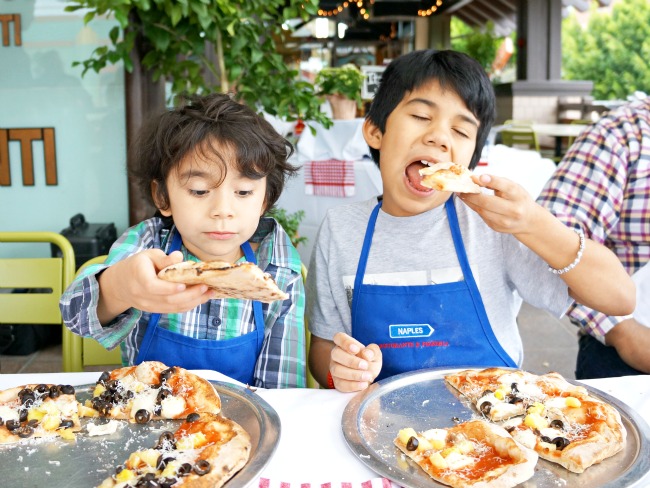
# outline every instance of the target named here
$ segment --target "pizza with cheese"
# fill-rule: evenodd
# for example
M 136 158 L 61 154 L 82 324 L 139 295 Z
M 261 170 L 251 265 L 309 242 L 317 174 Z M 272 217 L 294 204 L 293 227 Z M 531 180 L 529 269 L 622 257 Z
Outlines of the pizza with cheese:
M 430 476 L 437 481 L 456 488 L 509 488 L 524 482 L 533 476 L 538 457 L 535 452 L 519 444 L 501 427 L 483 420 L 473 420 L 448 428 L 435 428 L 418 433 L 412 428 L 401 429 L 393 442 L 401 451 L 414 461 Z
M 422 176 L 421 185 L 430 188 L 440 191 L 456 192 L 463 193 L 481 193 L 481 187 L 474 182 L 472 178 L 472 172 L 466 167 L 456 163 L 448 162 L 441 162 L 426 167 L 419 170 L 419 174 Z
M 587 390 L 583 387 L 577 386 L 570 383 L 557 373 L 550 373 L 543 375 L 537 375 L 521 370 L 498 368 L 488 368 L 481 370 L 465 370 L 446 375 L 444 380 L 469 399 L 481 414 L 486 418 L 493 421 L 498 421 L 525 414 L 528 407 L 536 402 L 543 402 L 547 397 L 566 396 L 587 397 Z
M 614 407 L 593 396 L 583 387 L 571 384 L 558 373 L 538 375 L 523 371 L 498 368 L 490 368 L 481 370 L 466 370 L 446 375 L 445 380 L 470 400 L 480 414 L 491 421 L 498 422 L 521 444 L 536 451 L 539 457 L 561 465 L 570 471 L 579 473 L 622 450 L 625 446 L 626 432 L 619 413 Z
M 75 387 L 68 385 L 38 384 L 28 384 L 21 386 L 0 391 L 0 444 L 8 444 L 20 442 L 33 438 L 61 438 L 69 440 L 75 440 L 75 432 L 81 429 L 78 411 L 79 405 L 75 396 Z
M 115 473 L 108 477 L 100 484 L 98 488 L 121 487 L 158 487 L 219 488 L 237 473 L 248 461 L 251 449 L 250 437 L 243 428 L 235 422 L 218 415 L 208 413 L 192 414 L 188 416 L 175 432 L 164 431 L 153 448 L 143 449 L 132 452 L 124 464 L 116 468 Z
M 216 390 L 208 381 L 180 367 L 168 367 L 163 363 L 155 361 L 146 361 L 136 366 L 129 366 L 102 373 L 92 393 L 92 398 L 88 400 L 81 410 L 82 416 L 93 417 L 99 416 L 115 419 L 125 419 L 142 424 L 158 419 L 181 419 L 192 413 L 209 413 L 218 414 L 221 410 L 221 400 Z
M 206 284 L 216 292 L 215 298 L 232 298 L 256 300 L 269 303 L 276 300 L 285 300 L 290 296 L 279 288 L 269 273 L 265 273 L 255 264 L 248 262 L 234 264 L 218 261 L 198 262 L 186 261 L 163 268 L 158 274 L 158 277 L 164 280 L 192 285 L 197 284 Z

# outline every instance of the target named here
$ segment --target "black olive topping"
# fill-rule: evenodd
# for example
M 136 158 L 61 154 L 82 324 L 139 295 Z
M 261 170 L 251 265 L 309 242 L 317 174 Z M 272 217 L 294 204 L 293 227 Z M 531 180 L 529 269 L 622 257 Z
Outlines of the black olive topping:
M 523 399 L 520 398 L 515 395 L 509 395 L 508 398 L 508 403 L 513 404 L 515 404 L 523 402 Z
M 20 427 L 21 425 L 19 421 L 11 419 L 6 421 L 6 428 L 11 432 L 12 432 Z
M 547 436 L 541 436 L 541 441 L 547 443 L 552 443 L 552 439 Z
M 151 414 L 148 410 L 144 409 L 141 409 L 135 412 L 135 419 L 136 423 L 140 424 L 144 424 L 148 423 L 151 419 Z
M 125 468 L 125 466 L 123 465 L 118 465 L 115 469 L 115 473 L 118 474 L 124 470 Z
M 518 384 L 513 382 L 511 385 L 511 389 L 512 393 L 517 393 L 519 392 L 518 388 Z
M 49 392 L 49 397 L 53 399 L 54 399 L 60 396 L 60 393 L 57 387 L 57 386 L 51 386 Z
M 406 447 L 408 451 L 413 451 L 417 449 L 419 445 L 419 441 L 418 440 L 415 436 L 411 436 L 408 441 Z
M 173 433 L 169 431 L 163 431 L 160 436 L 157 443 L 154 448 L 157 449 L 161 449 L 170 446 L 173 450 L 176 446 L 175 438 Z
M 161 454 L 158 458 L 156 464 L 156 469 L 160 470 L 164 470 L 169 462 L 175 459 L 174 457 L 168 456 Z
M 34 390 L 39 394 L 42 395 L 49 394 L 49 388 L 47 385 L 43 384 L 39 384 Z
M 108 371 L 104 371 L 100 376 L 97 382 L 98 383 L 106 383 L 110 378 L 110 374 Z
M 71 385 L 62 385 L 61 387 L 61 391 L 62 393 L 67 395 L 71 395 L 75 393 L 75 388 Z
M 38 420 L 36 419 L 32 419 L 27 422 L 27 425 L 31 427 L 35 427 L 38 426 Z
M 158 481 L 159 485 L 160 483 L 161 488 L 170 488 L 179 481 L 175 478 L 171 477 L 168 478 L 160 478 Z
M 0 426 L 3 426 L 4 425 L 4 421 L 0 416 Z
M 491 390 L 489 389 L 485 389 L 487 390 L 484 390 L 481 396 L 482 396 L 482 397 L 487 395 L 495 393 Z
M 74 426 L 74 422 L 72 420 L 68 419 L 65 419 L 60 422 L 59 428 L 70 428 Z
M 166 398 L 172 394 L 171 390 L 167 388 L 161 388 L 158 393 L 156 399 L 157 402 L 159 403 Z
M 488 401 L 484 401 L 486 402 L 481 403 L 479 407 L 480 412 L 486 415 L 490 413 L 492 406 L 492 404 Z
M 13 431 L 12 433 L 17 435 L 22 438 L 27 438 L 34 434 L 34 428 L 28 425 L 24 425 Z
M 193 412 L 189 414 L 186 419 L 187 422 L 194 422 L 200 419 L 200 414 L 196 413 L 197 412 Z
M 197 461 L 193 468 L 194 471 L 197 475 L 202 476 L 210 472 L 211 468 L 211 467 L 210 463 L 206 460 L 201 460 Z
M 171 367 L 161 372 L 160 375 L 161 382 L 167 381 L 172 375 L 175 371 L 175 367 Z
M 508 433 L 512 433 L 515 429 L 515 427 L 513 426 L 508 426 L 510 427 L 506 427 L 505 429 Z
M 555 437 L 551 442 L 555 445 L 557 450 L 562 450 L 570 444 L 569 440 L 563 437 Z
M 564 424 L 562 420 L 558 419 L 555 419 L 550 422 L 550 427 L 561 429 L 563 430 L 564 428 Z
M 28 410 L 25 408 L 19 410 L 19 420 L 20 422 L 24 422 L 27 420 L 28 414 Z
M 154 415 L 160 416 L 162 412 L 162 407 L 160 404 L 156 404 L 154 407 L 153 411 Z
M 184 463 L 180 465 L 177 471 L 177 475 L 180 476 L 188 476 L 192 471 L 192 465 L 189 463 Z

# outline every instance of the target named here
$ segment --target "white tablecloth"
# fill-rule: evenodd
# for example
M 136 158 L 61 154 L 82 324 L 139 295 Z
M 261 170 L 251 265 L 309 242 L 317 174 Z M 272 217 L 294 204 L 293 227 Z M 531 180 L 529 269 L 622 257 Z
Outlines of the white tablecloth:
M 343 394 L 333 390 L 299 389 L 269 390 L 258 389 L 257 394 L 271 405 L 280 416 L 282 424 L 281 438 L 276 452 L 259 477 L 275 481 L 271 486 L 280 486 L 280 481 L 290 483 L 290 488 L 305 483 L 315 484 L 332 482 L 333 488 L 340 480 L 357 484 L 379 477 L 354 456 L 345 442 L 341 428 L 341 417 L 345 407 L 354 394 Z M 650 424 L 650 375 L 584 381 L 584 383 L 611 395 L 628 405 Z M 81 385 L 95 382 L 100 373 L 53 373 L 49 374 L 0 374 L 0 389 L 31 383 L 47 383 Z M 215 371 L 202 370 L 196 372 L 207 379 L 235 382 Z M 254 482 L 250 487 L 259 486 Z

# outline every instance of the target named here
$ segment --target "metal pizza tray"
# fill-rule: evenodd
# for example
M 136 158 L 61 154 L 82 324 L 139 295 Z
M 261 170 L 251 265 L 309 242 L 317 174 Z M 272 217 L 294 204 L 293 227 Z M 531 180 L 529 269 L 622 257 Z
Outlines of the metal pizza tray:
M 347 443 L 355 455 L 372 470 L 406 488 L 429 488 L 433 486 L 446 486 L 436 482 L 392 444 L 399 430 L 405 427 L 413 427 L 417 432 L 436 427 L 450 427 L 461 421 L 481 417 L 468 401 L 444 381 L 444 375 L 468 368 L 423 370 L 401 374 L 378 382 L 351 399 L 344 412 L 342 418 L 342 430 Z M 543 488 L 563 486 L 586 488 L 598 487 L 617 488 L 630 487 L 645 488 L 650 486 L 650 428 L 644 420 L 623 403 L 603 392 L 584 385 L 591 395 L 612 404 L 619 412 L 627 432 L 626 446 L 624 450 L 579 474 L 572 473 L 560 466 L 540 459 L 536 467 L 534 477 L 521 485 L 527 488 Z
M 182 421 L 161 420 L 142 425 L 121 421 L 117 431 L 110 435 L 90 437 L 79 433 L 75 442 L 64 441 L 60 439 L 52 440 L 34 439 L 25 444 L 0 446 L 0 486 L 88 488 L 98 485 L 107 477 L 115 472 L 115 467 L 124 463 L 132 452 L 141 448 L 152 448 L 163 430 L 175 430 Z M 249 462 L 224 486 L 229 487 L 244 487 L 257 477 L 273 456 L 280 438 L 281 424 L 277 412 L 263 399 L 249 389 L 231 384 L 211 381 L 220 395 L 222 403 L 222 414 L 240 424 L 250 435 L 252 447 Z M 76 387 L 77 399 L 83 402 L 90 397 L 95 384 Z M 82 419 L 83 426 L 95 419 Z

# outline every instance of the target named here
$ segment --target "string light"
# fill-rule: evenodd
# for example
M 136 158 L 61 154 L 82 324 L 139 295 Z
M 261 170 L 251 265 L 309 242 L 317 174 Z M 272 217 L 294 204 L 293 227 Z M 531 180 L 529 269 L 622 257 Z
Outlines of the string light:
M 326 17 L 329 16 L 335 16 L 341 13 L 352 4 L 356 4 L 359 9 L 360 14 L 367 20 L 369 17 L 369 6 L 373 6 L 376 0 L 360 0 L 354 1 L 345 1 L 339 4 L 335 7 L 329 10 L 321 9 L 318 10 L 318 15 Z M 443 4 L 443 0 L 433 0 L 430 2 L 431 6 L 427 9 L 419 9 L 416 15 L 424 17 L 434 14 Z

